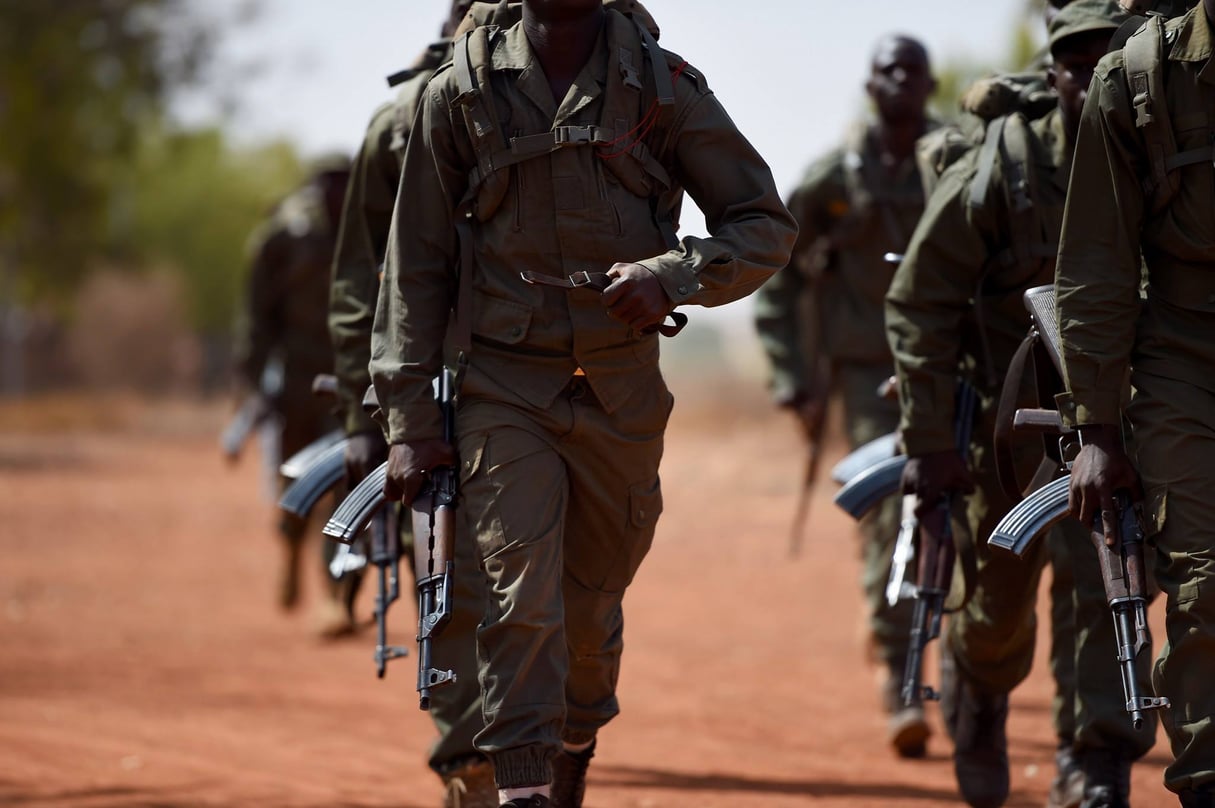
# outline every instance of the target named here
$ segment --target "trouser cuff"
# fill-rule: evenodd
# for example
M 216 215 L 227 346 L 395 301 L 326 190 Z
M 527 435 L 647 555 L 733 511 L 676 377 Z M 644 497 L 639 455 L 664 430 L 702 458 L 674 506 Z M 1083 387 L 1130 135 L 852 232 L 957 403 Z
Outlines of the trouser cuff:
M 547 785 L 552 781 L 550 758 L 553 750 L 539 745 L 533 745 L 504 751 L 490 755 L 495 771 L 495 781 L 498 789 L 533 787 Z

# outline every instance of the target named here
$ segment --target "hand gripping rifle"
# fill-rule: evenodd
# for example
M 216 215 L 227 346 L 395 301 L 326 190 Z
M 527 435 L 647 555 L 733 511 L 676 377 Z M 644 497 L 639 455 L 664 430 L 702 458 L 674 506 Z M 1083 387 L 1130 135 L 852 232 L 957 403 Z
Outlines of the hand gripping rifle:
M 905 706 L 918 705 L 924 700 L 939 700 L 940 694 L 933 687 L 922 685 L 922 667 L 924 650 L 929 642 L 939 637 L 945 600 L 950 588 L 956 554 L 952 526 L 953 494 L 946 494 L 920 522 L 919 537 L 920 541 L 917 583 L 915 589 L 915 601 L 901 695 Z M 965 381 L 958 384 L 955 411 L 955 444 L 964 457 L 968 452 L 978 401 L 976 390 Z
M 459 469 L 457 464 L 430 469 L 426 483 L 412 505 L 419 620 L 417 637 L 418 647 L 418 681 L 419 705 L 422 710 L 429 710 L 432 689 L 456 682 L 454 671 L 435 668 L 432 663 L 432 642 L 451 620 L 452 614 L 456 501 L 458 494 Z M 451 369 L 444 368 L 438 379 L 437 399 L 442 415 L 444 441 L 455 446 L 455 379 Z

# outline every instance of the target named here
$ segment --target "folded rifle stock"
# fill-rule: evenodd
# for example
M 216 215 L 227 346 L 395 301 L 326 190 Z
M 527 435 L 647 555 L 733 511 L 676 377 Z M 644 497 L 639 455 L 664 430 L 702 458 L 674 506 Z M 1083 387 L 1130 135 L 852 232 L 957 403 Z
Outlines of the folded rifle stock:
M 898 433 L 890 433 L 881 436 L 858 447 L 835 464 L 830 472 L 832 480 L 844 486 L 861 473 L 881 462 L 895 456 L 898 450 Z
M 895 494 L 900 490 L 903 471 L 908 459 L 902 454 L 878 462 L 856 475 L 839 490 L 832 501 L 856 519 L 859 520 L 886 498 Z

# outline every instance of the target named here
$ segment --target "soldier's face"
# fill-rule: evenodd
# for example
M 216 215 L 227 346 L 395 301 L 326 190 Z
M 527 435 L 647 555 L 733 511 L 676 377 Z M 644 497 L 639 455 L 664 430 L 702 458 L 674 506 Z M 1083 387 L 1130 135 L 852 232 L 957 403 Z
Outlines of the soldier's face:
M 535 19 L 545 22 L 557 22 L 576 19 L 583 17 L 603 6 L 603 0 L 523 0 L 525 6 Z
M 865 87 L 884 120 L 896 120 L 922 116 L 926 103 L 936 86 L 925 49 L 916 42 L 900 38 L 892 38 L 880 43 L 873 60 L 871 75 Z
M 1096 66 L 1107 51 L 1111 37 L 1108 31 L 1070 37 L 1062 42 L 1064 46 L 1055 56 L 1053 65 L 1048 74 L 1048 82 L 1058 93 L 1058 105 L 1068 137 L 1074 139 L 1078 131 L 1080 118 Z

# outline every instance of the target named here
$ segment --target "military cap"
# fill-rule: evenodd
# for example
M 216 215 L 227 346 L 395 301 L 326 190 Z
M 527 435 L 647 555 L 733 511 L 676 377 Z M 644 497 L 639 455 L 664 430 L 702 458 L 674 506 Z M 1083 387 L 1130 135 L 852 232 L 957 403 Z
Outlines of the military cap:
M 1069 38 L 1081 34 L 1100 31 L 1107 31 L 1112 35 L 1129 16 L 1115 0 L 1075 0 L 1062 8 L 1058 14 L 1051 22 L 1048 29 L 1048 42 L 1051 53 L 1056 54 L 1060 43 Z
M 308 161 L 305 174 L 310 177 L 315 177 L 326 174 L 348 174 L 351 170 L 351 159 L 348 155 L 338 152 L 332 152 L 323 154 Z

